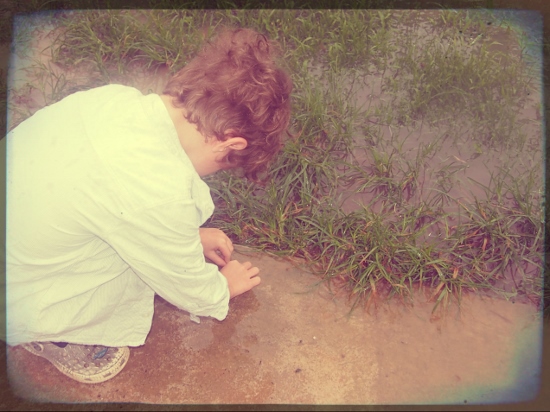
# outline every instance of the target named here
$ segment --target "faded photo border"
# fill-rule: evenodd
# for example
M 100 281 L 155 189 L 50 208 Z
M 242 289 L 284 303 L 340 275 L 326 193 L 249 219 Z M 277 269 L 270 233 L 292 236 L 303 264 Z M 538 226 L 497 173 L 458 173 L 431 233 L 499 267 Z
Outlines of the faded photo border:
M 533 13 L 540 13 L 540 26 L 536 24 L 530 27 L 531 31 L 522 37 L 529 40 L 524 44 L 528 54 L 535 59 L 541 59 L 543 86 L 542 94 L 543 114 L 542 124 L 544 128 L 545 117 L 548 112 L 548 105 L 544 104 L 548 98 L 547 85 L 543 83 L 548 73 L 548 53 L 549 47 L 536 44 L 537 40 L 545 44 L 550 37 L 549 25 L 550 19 L 550 7 L 542 8 L 544 2 L 504 1 L 442 1 L 436 4 L 432 2 L 403 2 L 395 1 L 392 7 L 397 9 L 434 8 L 471 8 L 475 7 L 500 9 L 504 19 L 514 15 L 519 17 L 518 23 L 511 25 L 511 29 L 520 32 L 527 27 L 519 21 L 527 13 L 520 11 L 513 11 L 514 8 L 525 10 L 528 2 Z M 8 383 L 1 393 L 0 408 L 19 410 L 106 410 L 110 409 L 125 410 L 208 410 L 226 408 L 219 405 L 151 405 L 122 403 L 118 404 L 36 404 L 16 398 L 10 391 Z M 481 410 L 529 410 L 542 408 L 548 405 L 550 393 L 547 393 L 550 356 L 547 349 L 550 336 L 548 318 L 543 319 L 544 326 L 540 337 L 544 340 L 542 359 L 530 358 L 529 363 L 534 368 L 539 360 L 542 366 L 539 396 L 531 402 L 514 403 L 484 402 L 474 405 L 445 405 L 446 410 L 464 409 Z M 3 5 L 4 16 L 2 21 L 6 24 L 13 24 L 18 18 L 13 16 L 37 16 L 46 6 L 50 10 L 100 8 L 150 8 L 149 2 L 104 2 L 88 2 L 83 1 L 65 1 L 45 2 L 43 7 L 38 3 L 34 10 L 30 8 L 19 9 L 6 0 Z M 371 405 L 340 406 L 318 405 L 239 405 L 238 410 L 371 410 L 440 410 L 442 405 L 407 406 Z M 7 68 L 2 71 L 5 92 L 0 96 L 4 101 L 7 108 L 9 82 L 15 79 L 9 79 Z M 6 110 L 3 127 L 7 129 L 13 120 Z M 159 84 L 143 84 L 142 89 L 158 90 Z M 0 141 L 1 156 L 5 159 L 6 139 Z M 385 2 L 371 2 L 375 8 L 387 9 Z M 1 209 L 0 214 L 5 220 L 5 212 L 6 199 L 0 202 Z M 361 8 L 362 2 L 350 2 L 349 8 Z M 5 167 L 2 167 L 0 182 L 6 183 Z M 13 61 L 16 50 L 12 50 L 8 57 Z M 8 380 L 3 370 L 1 380 L 7 383 Z M 7 369 L 5 357 L 2 361 L 2 368 Z M 226 405 L 227 409 L 235 409 L 237 405 Z M 547 142 L 547 132 L 545 128 L 543 139 Z M 548 146 L 544 146 L 545 158 L 548 152 Z M 30 35 L 23 30 L 19 30 L 19 34 Z M 333 8 L 328 2 L 322 6 Z M 5 301 L 1 302 L 5 315 Z M 4 229 L 2 241 L 6 244 Z M 518 365 L 518 370 L 523 369 L 525 365 Z M 211 7 L 215 8 L 219 6 L 213 2 Z M 548 215 L 546 211 L 545 220 L 548 223 Z M 261 8 L 270 8 L 268 3 Z M 5 254 L 2 262 L 5 269 Z M 44 15 L 51 12 L 43 10 Z M 6 193 L 5 186 L 1 193 Z

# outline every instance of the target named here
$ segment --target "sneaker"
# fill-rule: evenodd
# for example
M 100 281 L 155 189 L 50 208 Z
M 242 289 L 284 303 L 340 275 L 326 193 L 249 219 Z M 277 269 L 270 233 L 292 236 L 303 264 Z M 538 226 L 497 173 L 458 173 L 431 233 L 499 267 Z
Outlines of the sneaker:
M 62 348 L 50 342 L 32 342 L 21 345 L 24 349 L 51 362 L 61 373 L 81 383 L 98 383 L 106 381 L 117 375 L 125 366 L 129 358 L 130 351 L 128 347 L 107 347 L 96 345 L 90 345 L 68 344 Z

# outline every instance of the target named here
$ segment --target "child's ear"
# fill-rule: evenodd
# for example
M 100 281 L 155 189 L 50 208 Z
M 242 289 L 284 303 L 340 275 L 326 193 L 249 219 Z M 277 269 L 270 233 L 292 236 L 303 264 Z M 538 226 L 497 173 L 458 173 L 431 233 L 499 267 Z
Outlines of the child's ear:
M 248 144 L 247 140 L 241 137 L 231 137 L 224 142 L 225 144 L 226 142 L 226 147 L 227 147 L 232 150 L 238 150 L 236 151 L 242 150 L 246 148 Z

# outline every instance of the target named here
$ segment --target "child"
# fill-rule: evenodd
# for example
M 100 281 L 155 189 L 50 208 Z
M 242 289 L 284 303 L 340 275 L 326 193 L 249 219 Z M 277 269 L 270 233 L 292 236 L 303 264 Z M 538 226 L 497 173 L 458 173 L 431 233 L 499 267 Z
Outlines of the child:
M 112 378 L 126 365 L 130 346 L 143 345 L 151 326 L 155 293 L 190 314 L 225 319 L 230 299 L 260 284 L 259 269 L 231 259 L 232 242 L 221 230 L 201 227 L 215 209 L 207 186 L 200 178 L 222 169 L 241 168 L 247 178 L 257 179 L 280 148 L 289 123 L 291 83 L 289 76 L 275 64 L 277 45 L 250 29 L 225 29 L 167 84 L 162 95 L 143 95 L 133 87 L 110 85 L 76 93 L 35 113 L 8 134 L 7 269 L 7 328 L 9 345 L 21 344 L 28 350 L 51 361 L 62 373 L 81 382 L 96 383 Z

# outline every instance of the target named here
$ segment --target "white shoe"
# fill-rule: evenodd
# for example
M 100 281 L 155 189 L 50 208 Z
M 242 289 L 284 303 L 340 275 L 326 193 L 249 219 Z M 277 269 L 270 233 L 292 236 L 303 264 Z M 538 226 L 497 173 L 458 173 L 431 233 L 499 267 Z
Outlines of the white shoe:
M 50 342 L 32 342 L 21 345 L 26 350 L 49 361 L 61 372 L 65 375 L 79 382 L 86 383 L 98 383 L 106 381 L 117 375 L 125 366 L 129 358 L 130 351 L 128 347 L 108 347 L 96 345 L 82 345 L 69 343 L 63 348 L 56 345 Z

